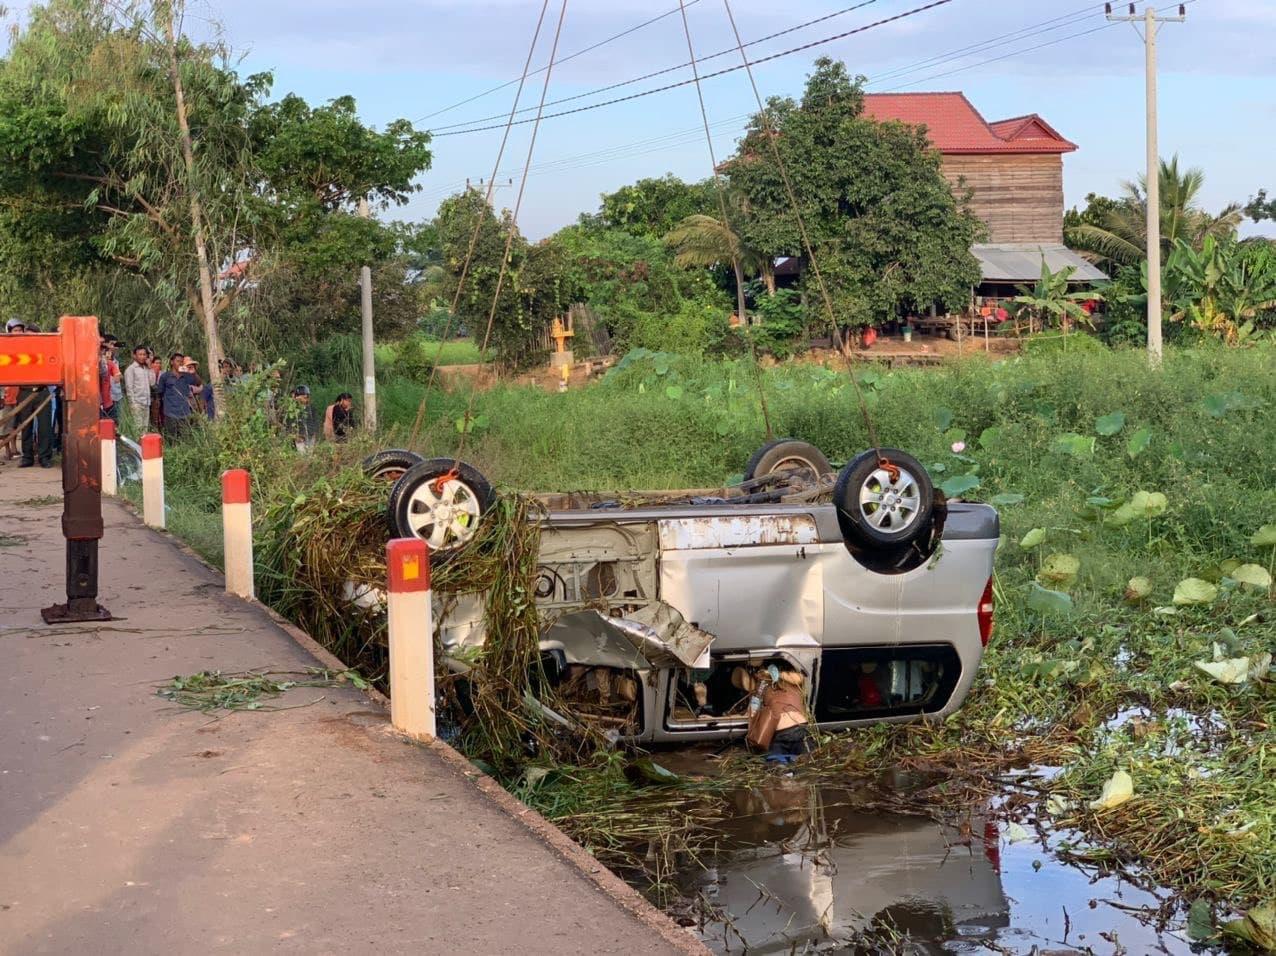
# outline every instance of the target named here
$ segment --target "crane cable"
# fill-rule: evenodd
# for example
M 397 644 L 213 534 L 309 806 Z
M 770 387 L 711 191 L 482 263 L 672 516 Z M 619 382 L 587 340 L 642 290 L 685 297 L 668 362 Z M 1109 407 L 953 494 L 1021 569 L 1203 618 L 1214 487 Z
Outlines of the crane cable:
M 764 104 L 731 7 L 730 0 L 722 0 L 737 43 L 737 45 L 757 103 L 765 137 L 769 142 L 800 232 L 802 243 L 817 281 L 826 310 L 831 331 L 836 337 L 837 325 L 831 297 L 819 267 L 804 219 L 800 210 L 790 176 L 780 153 L 776 134 L 768 112 Z M 850 357 L 842 352 L 870 442 L 879 460 L 882 461 L 881 446 L 864 394 L 854 374 L 850 370 Z M 929 6 L 938 6 L 951 0 L 940 0 Z
M 415 443 L 423 424 L 428 398 L 435 384 L 443 349 L 447 342 L 480 235 L 483 218 L 480 214 L 476 220 L 446 322 L 440 339 L 423 398 L 418 409 L 408 444 L 410 448 Z M 491 204 L 499 169 L 526 81 L 529 75 L 530 65 L 543 25 L 550 0 L 544 0 L 529 48 L 508 119 L 486 191 L 485 202 Z
M 535 122 L 533 126 L 515 203 L 511 215 L 499 272 L 485 331 L 479 352 L 480 364 L 484 361 L 487 351 L 501 294 L 508 268 L 519 215 L 533 157 L 540 123 L 567 8 L 567 0 L 562 0 L 550 55 L 550 61 L 546 69 Z M 478 389 L 473 389 L 470 393 L 462 423 L 461 438 L 454 462 L 454 470 L 464 450 L 467 437 L 471 427 L 473 408 Z
M 689 54 L 711 165 L 713 182 L 724 229 L 730 232 L 730 226 L 725 189 L 721 181 L 701 85 L 699 81 L 697 61 L 686 14 L 685 3 L 680 0 L 683 27 Z M 774 438 L 755 342 L 745 314 L 745 294 L 738 242 L 732 245 L 732 263 L 737 285 L 739 319 L 749 346 L 767 442 Z

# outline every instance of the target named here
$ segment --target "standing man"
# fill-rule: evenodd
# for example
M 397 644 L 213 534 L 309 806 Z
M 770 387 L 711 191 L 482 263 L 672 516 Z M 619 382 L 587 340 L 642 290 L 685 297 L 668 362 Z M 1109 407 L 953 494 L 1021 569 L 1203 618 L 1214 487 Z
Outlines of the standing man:
M 349 431 L 353 426 L 353 396 L 347 392 L 339 395 L 334 403 L 326 408 L 323 427 L 325 438 L 331 441 L 342 442 L 346 440 Z
M 21 455 L 20 468 L 33 467 L 38 460 L 41 467 L 49 468 L 53 467 L 53 428 L 52 397 L 47 386 L 29 386 L 20 388 L 17 402 L 20 420 L 34 415 L 21 432 Z M 28 331 L 26 327 L 19 323 L 9 331 Z M 36 328 L 29 328 L 33 333 Z
M 309 387 L 303 384 L 293 389 L 291 394 L 296 407 L 291 410 L 295 445 L 299 453 L 307 453 L 313 448 L 316 438 L 315 410 L 311 403 L 311 395 Z
M 192 390 L 198 387 L 199 379 L 190 373 L 183 353 L 175 352 L 169 358 L 169 369 L 159 376 L 157 386 L 163 417 L 163 431 L 170 442 L 179 438 L 189 425 L 193 410 Z
M 115 361 L 110 336 L 103 335 L 100 340 L 99 372 L 100 388 L 100 417 L 109 418 L 118 423 L 118 409 L 114 394 L 120 374 L 118 365 Z
M 3 406 L 0 410 L 0 448 L 6 461 L 18 456 L 18 444 L 20 436 L 17 427 L 20 422 L 17 416 L 18 399 L 20 390 L 18 386 L 5 386 L 3 390 Z M 17 334 L 25 331 L 25 325 L 21 319 L 13 318 L 6 323 L 6 333 Z
M 113 336 L 107 336 L 108 354 L 108 362 L 110 377 L 111 416 L 118 426 L 120 422 L 121 407 L 124 397 L 123 381 L 119 363 L 118 352 L 120 344 L 118 339 Z
M 152 380 L 149 351 L 145 346 L 137 346 L 133 351 L 133 361 L 124 371 L 124 392 L 127 397 L 134 423 L 139 433 L 147 431 L 150 419 Z

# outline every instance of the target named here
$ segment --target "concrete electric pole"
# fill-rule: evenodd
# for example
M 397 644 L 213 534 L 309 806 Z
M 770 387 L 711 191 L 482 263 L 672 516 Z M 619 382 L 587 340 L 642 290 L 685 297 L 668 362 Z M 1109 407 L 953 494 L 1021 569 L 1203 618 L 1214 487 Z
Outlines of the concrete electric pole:
M 1138 33 L 1138 21 L 1143 21 L 1144 27 L 1142 34 L 1146 53 L 1146 212 L 1146 248 L 1148 271 L 1148 291 L 1147 312 L 1149 361 L 1158 367 L 1162 359 L 1161 254 L 1157 84 L 1156 36 L 1162 22 L 1185 22 L 1185 5 L 1178 6 L 1178 15 L 1173 17 L 1158 16 L 1155 7 L 1148 3 L 1142 15 L 1135 13 L 1135 4 L 1129 3 L 1127 15 L 1114 15 L 1109 2 L 1104 9 L 1109 20 L 1132 23 Z
M 369 266 L 363 265 L 360 271 L 361 307 L 362 325 L 362 368 L 364 380 L 363 391 L 364 404 L 363 417 L 363 424 L 366 430 L 373 433 L 376 429 L 376 393 L 371 274 Z M 370 210 L 366 199 L 359 199 L 358 212 L 360 217 L 366 219 L 370 217 Z

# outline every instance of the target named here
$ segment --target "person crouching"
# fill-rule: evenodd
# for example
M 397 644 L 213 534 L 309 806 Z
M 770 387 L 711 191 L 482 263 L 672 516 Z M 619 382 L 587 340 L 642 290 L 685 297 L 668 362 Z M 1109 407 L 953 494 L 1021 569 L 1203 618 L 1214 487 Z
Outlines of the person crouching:
M 762 707 L 773 712 L 776 728 L 766 758 L 769 762 L 789 763 L 798 755 L 809 753 L 814 744 L 809 729 L 804 682 L 802 673 L 789 665 L 780 665 L 772 682 L 763 693 Z

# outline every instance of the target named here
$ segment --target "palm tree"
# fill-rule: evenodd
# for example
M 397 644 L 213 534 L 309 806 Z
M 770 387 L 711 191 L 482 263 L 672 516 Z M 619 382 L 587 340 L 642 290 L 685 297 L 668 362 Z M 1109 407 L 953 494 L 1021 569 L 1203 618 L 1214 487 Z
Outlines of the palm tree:
M 761 276 L 769 295 L 774 295 L 776 290 L 773 261 L 771 257 L 747 245 L 729 223 L 719 218 L 702 214 L 687 216 L 664 239 L 675 250 L 675 263 L 684 268 L 705 268 L 738 261 L 742 273 Z
M 1177 153 L 1169 161 L 1161 160 L 1159 171 L 1161 236 L 1163 257 L 1167 256 L 1180 239 L 1197 249 L 1207 236 L 1225 238 L 1233 235 L 1242 218 L 1241 206 L 1231 203 L 1215 216 L 1200 209 L 1197 199 L 1204 182 L 1204 172 L 1198 167 L 1180 168 Z M 1120 266 L 1135 264 L 1146 258 L 1146 176 L 1140 176 L 1137 181 L 1123 183 L 1124 194 L 1115 207 L 1104 214 L 1100 225 L 1079 225 L 1065 230 L 1068 245 L 1084 252 L 1095 261 L 1107 261 Z

